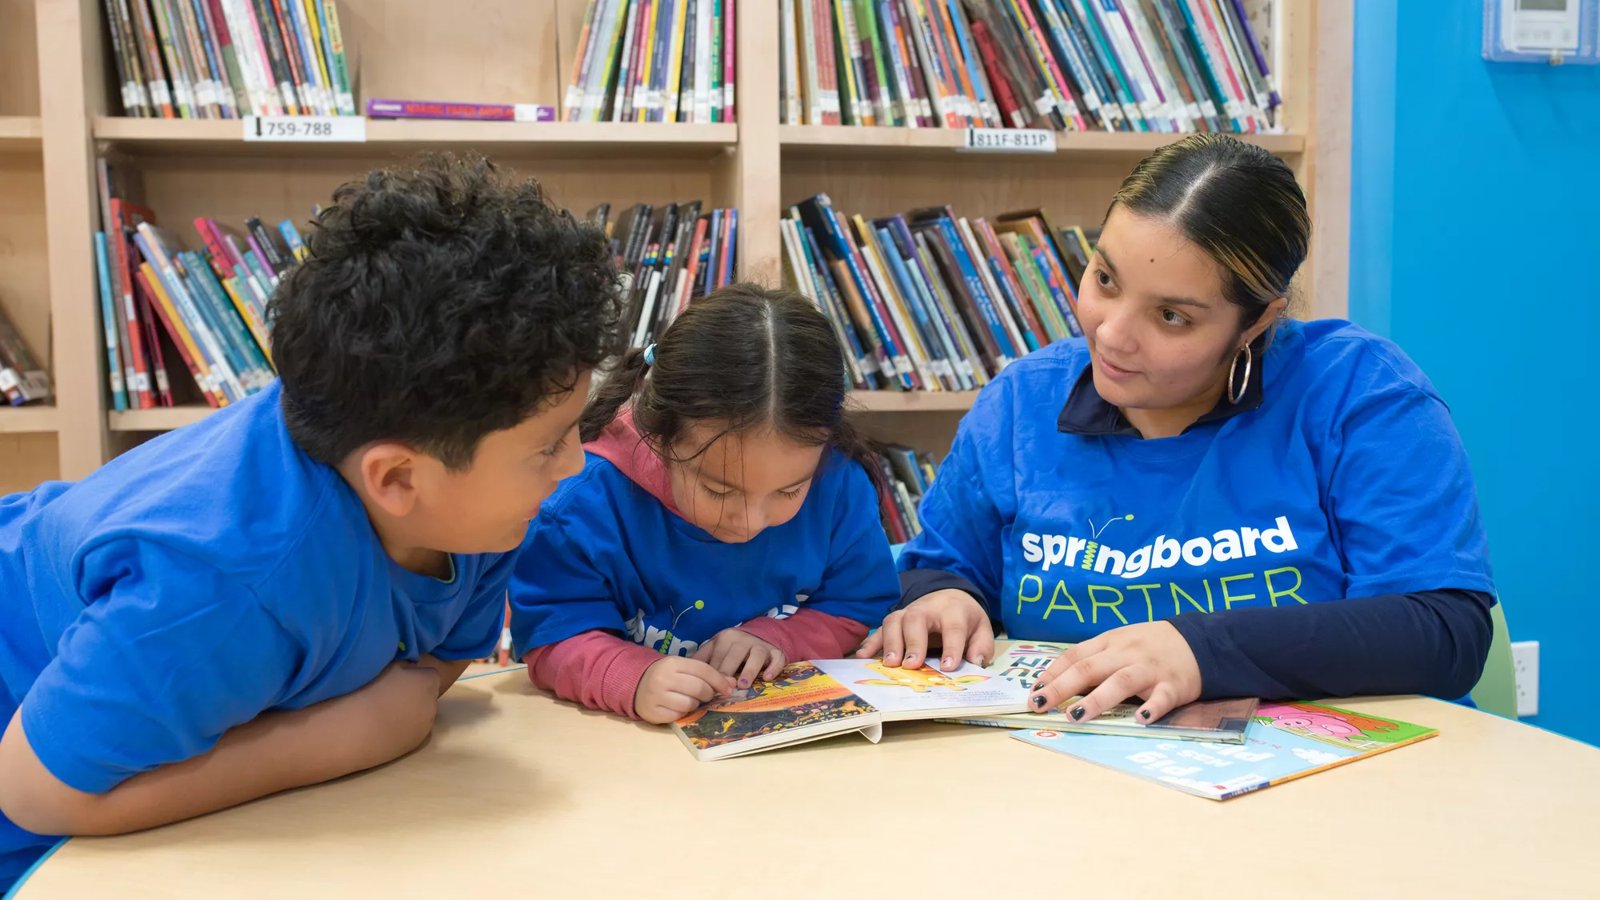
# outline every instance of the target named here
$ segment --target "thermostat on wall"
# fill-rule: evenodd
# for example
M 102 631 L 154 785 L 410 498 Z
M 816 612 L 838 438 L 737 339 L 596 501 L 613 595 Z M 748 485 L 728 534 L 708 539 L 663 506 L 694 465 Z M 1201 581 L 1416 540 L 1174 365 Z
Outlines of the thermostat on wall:
M 1600 51 L 1597 47 L 1597 22 L 1600 18 L 1600 0 L 1484 0 L 1484 59 L 1506 62 L 1585 63 L 1600 63 Z

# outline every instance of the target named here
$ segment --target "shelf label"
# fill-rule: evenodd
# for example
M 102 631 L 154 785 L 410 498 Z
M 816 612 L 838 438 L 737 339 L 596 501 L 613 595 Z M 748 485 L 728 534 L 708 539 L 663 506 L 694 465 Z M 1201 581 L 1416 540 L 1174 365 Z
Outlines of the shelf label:
M 332 142 L 361 143 L 366 141 L 366 118 L 359 116 L 252 116 L 243 118 L 243 137 L 246 142 Z
M 997 129 L 968 127 L 966 131 L 965 141 L 960 150 L 975 152 L 1036 153 L 1049 154 L 1057 151 L 1056 132 L 1048 129 Z

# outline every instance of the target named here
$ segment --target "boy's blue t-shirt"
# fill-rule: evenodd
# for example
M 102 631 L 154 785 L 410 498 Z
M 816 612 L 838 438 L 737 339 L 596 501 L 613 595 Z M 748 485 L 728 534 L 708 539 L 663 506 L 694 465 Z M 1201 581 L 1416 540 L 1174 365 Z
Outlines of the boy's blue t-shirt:
M 718 632 L 761 616 L 786 617 L 804 607 L 876 626 L 898 598 L 898 583 L 887 539 L 880 523 L 876 491 L 862 466 L 829 449 L 797 515 L 785 524 L 768 528 L 744 544 L 723 543 L 677 515 L 608 460 L 590 453 L 584 472 L 564 482 L 541 509 L 524 542 L 511 586 L 513 639 L 517 655 L 595 629 L 614 631 L 662 653 L 688 656 Z
M 270 709 L 298 709 L 356 690 L 395 660 L 478 658 L 490 654 L 501 628 L 513 554 L 453 555 L 454 577 L 449 583 L 405 570 L 386 555 L 357 495 L 335 470 L 308 457 L 288 437 L 277 386 L 122 455 L 79 483 L 50 483 L 0 500 L 0 719 L 7 723 L 20 703 L 24 730 L 38 758 L 62 783 L 87 792 L 106 792 L 131 775 L 207 752 L 224 732 Z M 26 833 L 0 815 L 0 880 L 53 840 Z
M 1442 400 L 1420 370 L 1394 345 L 1343 321 L 1285 322 L 1258 363 L 1265 377 L 1259 409 L 1195 425 L 1179 436 L 1145 441 L 1136 434 L 1068 434 L 1058 423 L 1069 394 L 1091 361 L 1083 339 L 1058 342 L 1013 364 L 980 394 L 920 511 L 925 530 L 901 555 L 901 570 L 943 570 L 969 580 L 1012 638 L 1077 642 L 1122 625 L 1232 609 L 1270 607 L 1447 588 L 1494 592 L 1468 460 Z

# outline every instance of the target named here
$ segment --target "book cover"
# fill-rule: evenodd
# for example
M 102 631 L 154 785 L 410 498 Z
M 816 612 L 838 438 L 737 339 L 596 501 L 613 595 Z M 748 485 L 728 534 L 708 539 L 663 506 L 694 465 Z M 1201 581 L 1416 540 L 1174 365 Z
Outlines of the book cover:
M 1057 729 L 1018 730 L 1011 736 L 1031 744 L 1202 797 L 1223 800 L 1311 775 L 1436 736 L 1438 730 L 1316 703 L 1262 703 L 1251 720 L 1244 744 L 1188 741 L 1152 741 L 1132 738 L 1068 733 Z
M 672 729 L 699 760 L 727 758 L 850 732 L 860 732 L 875 742 L 880 735 L 875 728 L 881 721 L 875 709 L 842 684 L 808 661 L 788 664 L 776 678 L 717 699 L 674 724 Z
M 1232 744 L 1244 744 L 1248 724 L 1257 710 L 1258 701 L 1253 698 L 1200 701 L 1182 706 L 1160 719 L 1147 724 L 1139 721 L 1136 715 L 1140 703 L 1119 703 L 1092 720 L 1075 723 L 1066 712 L 1081 697 L 1072 697 L 1055 709 L 1040 713 L 1025 712 L 1010 715 L 964 716 L 949 720 L 964 724 L 1123 736 L 1139 738 L 1200 740 Z M 1034 683 L 1055 658 L 1073 645 L 1062 643 L 1011 641 L 998 641 L 996 649 L 996 658 L 987 668 L 988 672 L 1030 691 Z

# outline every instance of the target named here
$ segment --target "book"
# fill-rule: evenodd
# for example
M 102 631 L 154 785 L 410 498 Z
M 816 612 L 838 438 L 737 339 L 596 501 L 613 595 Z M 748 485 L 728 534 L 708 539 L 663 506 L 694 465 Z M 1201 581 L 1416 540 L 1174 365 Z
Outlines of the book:
M 415 100 L 369 98 L 366 102 L 366 115 L 373 119 L 444 119 L 488 121 L 549 122 L 557 120 L 554 106 L 521 103 L 511 104 L 492 104 Z
M 237 119 L 242 116 L 294 114 L 355 115 L 357 111 L 350 90 L 348 65 L 333 0 L 103 0 L 102 17 L 108 31 L 123 113 L 134 117 Z
M 1048 729 L 1067 732 L 1115 735 L 1141 738 L 1198 740 L 1232 744 L 1244 744 L 1248 724 L 1258 707 L 1258 699 L 1247 698 L 1200 701 L 1181 706 L 1155 722 L 1143 723 L 1136 716 L 1141 703 L 1121 703 L 1106 710 L 1093 720 L 1078 722 L 1071 719 L 1067 712 L 1081 697 L 1072 697 L 1055 709 L 1038 713 L 957 717 L 947 720 L 955 723 L 1011 728 Z M 1072 644 L 1046 642 L 996 641 L 996 659 L 986 667 L 988 671 L 1029 691 L 1048 666 Z
M 875 743 L 881 738 L 883 723 L 891 721 L 934 719 L 955 714 L 993 714 L 1023 711 L 1028 691 L 968 663 L 948 674 L 927 666 L 915 670 L 884 666 L 880 660 L 860 659 L 799 661 L 786 666 L 777 678 L 717 699 L 673 724 L 673 730 L 698 760 L 714 760 L 759 752 L 845 734 L 860 734 Z
M 0 394 L 10 406 L 50 399 L 51 393 L 51 383 L 48 375 L 29 350 L 20 333 L 0 307 Z
M 1275 126 L 1280 97 L 1259 33 L 1271 34 L 1276 3 L 1246 5 L 1243 0 L 784 0 L 779 13 L 780 119 L 781 124 L 966 128 L 1045 128 L 1061 131 L 1263 131 Z
M 649 122 L 734 122 L 734 4 L 729 0 L 588 0 L 559 117 L 568 122 L 626 121 Z
M 1188 741 L 1159 741 L 1091 734 L 1076 734 L 1053 729 L 1030 729 L 1013 732 L 1012 737 L 1045 749 L 1149 780 L 1197 796 L 1220 801 L 1291 781 L 1435 737 L 1436 729 L 1317 703 L 1261 703 L 1252 719 L 1243 744 Z

